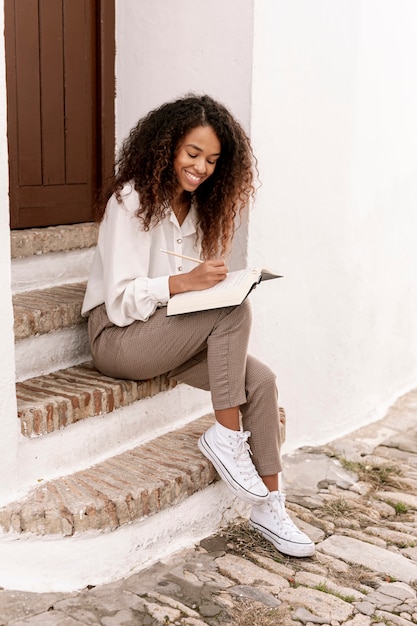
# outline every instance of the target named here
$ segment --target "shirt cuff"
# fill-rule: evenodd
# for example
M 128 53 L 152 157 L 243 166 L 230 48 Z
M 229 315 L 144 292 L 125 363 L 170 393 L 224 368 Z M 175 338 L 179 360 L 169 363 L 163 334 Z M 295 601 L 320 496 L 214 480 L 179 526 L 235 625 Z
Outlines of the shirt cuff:
M 151 297 L 157 302 L 158 306 L 165 306 L 168 301 L 170 296 L 169 287 L 169 276 L 163 276 L 155 278 L 149 279 L 148 288 L 148 292 Z

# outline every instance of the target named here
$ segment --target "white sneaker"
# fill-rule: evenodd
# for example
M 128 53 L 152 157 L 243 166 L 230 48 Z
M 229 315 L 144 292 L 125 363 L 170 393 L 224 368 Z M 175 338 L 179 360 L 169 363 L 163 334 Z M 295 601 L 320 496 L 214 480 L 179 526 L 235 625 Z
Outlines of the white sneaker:
M 250 457 L 251 453 L 247 440 L 251 432 L 233 431 L 217 423 L 199 438 L 198 445 L 201 451 L 213 464 L 218 473 L 233 493 L 248 504 L 259 504 L 268 500 L 270 493 L 260 477 Z
M 273 543 L 276 549 L 282 553 L 290 556 L 299 557 L 303 557 L 312 556 L 315 551 L 315 545 L 306 534 L 300 531 L 293 522 L 287 513 L 285 507 L 285 495 L 278 491 L 274 491 L 267 502 L 261 505 L 254 506 L 251 513 L 249 524 L 263 535 L 268 540 Z

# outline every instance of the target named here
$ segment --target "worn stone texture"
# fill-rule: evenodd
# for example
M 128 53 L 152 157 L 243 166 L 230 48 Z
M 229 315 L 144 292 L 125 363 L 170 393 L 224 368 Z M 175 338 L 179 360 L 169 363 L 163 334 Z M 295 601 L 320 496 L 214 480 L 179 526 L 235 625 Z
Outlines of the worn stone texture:
M 302 468 L 303 453 L 308 457 L 309 478 L 303 507 L 303 471 L 287 490 L 287 502 L 291 514 L 318 529 L 316 554 L 312 558 L 296 559 L 280 554 L 247 525 L 247 520 L 239 520 L 221 530 L 218 534 L 124 579 L 95 588 L 87 588 L 75 593 L 39 594 L 0 590 L 0 626 L 78 626 L 82 625 L 123 626 L 172 624 L 179 626 L 303 626 L 322 624 L 328 626 L 409 626 L 417 623 L 417 564 L 412 539 L 417 536 L 417 511 L 412 507 L 406 512 L 396 511 L 393 506 L 378 507 L 381 498 L 392 500 L 392 493 L 409 502 L 417 496 L 413 480 L 401 484 L 401 491 L 394 487 L 396 476 L 415 477 L 414 454 L 395 447 L 393 441 L 404 447 L 411 421 L 411 411 L 417 417 L 416 392 L 412 392 L 393 407 L 395 422 L 390 411 L 386 418 L 363 431 L 363 442 L 359 431 L 329 445 L 329 459 L 323 459 L 323 449 L 317 451 L 318 464 L 314 465 L 312 450 L 299 450 L 296 465 L 284 458 L 284 475 L 288 466 Z M 328 479 L 330 475 L 341 477 L 341 463 L 332 457 L 335 449 L 349 449 L 349 441 L 371 453 L 373 467 L 387 462 L 396 468 L 395 476 L 384 475 L 380 483 L 375 483 L 376 472 L 367 474 L 367 456 L 350 482 L 343 479 L 343 488 Z M 119 488 L 120 468 L 117 464 L 109 470 L 105 488 L 101 483 L 100 473 L 91 468 L 77 486 L 90 499 L 92 508 L 97 506 L 96 493 L 100 490 L 114 505 L 111 521 L 123 520 L 140 506 L 127 509 L 116 499 Z M 40 528 L 43 522 L 40 510 L 23 509 L 10 523 Z M 45 492 L 50 499 L 49 522 L 53 527 L 54 513 L 53 497 L 69 508 L 77 501 L 58 489 Z M 148 481 L 143 468 L 136 473 L 134 467 L 140 460 L 132 452 L 132 466 L 127 460 L 124 466 L 132 482 Z M 194 458 L 197 433 L 182 436 L 181 445 L 186 446 L 188 459 Z M 170 467 L 179 465 L 178 456 L 164 444 L 159 450 L 160 457 L 169 457 Z M 158 454 L 158 444 L 150 442 L 148 462 Z M 199 474 L 191 470 L 185 479 L 188 489 Z M 373 445 L 393 456 L 373 454 Z M 97 519 L 105 520 L 105 513 L 97 510 Z M 67 477 L 64 487 L 70 487 L 73 477 Z M 366 488 L 356 489 L 357 483 L 365 484 Z M 149 497 L 148 506 L 157 503 Z M 72 528 L 71 516 L 65 522 Z M 399 407 L 405 412 L 404 424 Z M 385 436 L 391 445 L 383 445 Z
M 345 626 L 370 626 L 371 622 L 371 618 L 363 615 L 361 614 L 357 614 L 351 619 L 350 619 L 345 622 Z
M 340 597 L 350 597 L 358 600 L 366 598 L 366 595 L 351 587 L 346 587 L 336 584 L 330 579 L 319 574 L 304 572 L 306 571 L 300 571 L 294 577 L 296 585 L 313 588 L 320 588 L 320 586 L 324 586 L 328 591 Z
M 388 550 L 356 539 L 335 534 L 327 538 L 319 545 L 319 549 L 326 553 L 346 561 L 351 564 L 361 565 L 377 572 L 382 575 L 390 575 L 400 580 L 408 583 L 417 580 L 417 564 L 410 561 L 401 554 L 394 553 Z
M 98 224 L 93 222 L 77 224 L 54 226 L 43 228 L 35 228 L 23 230 L 11 230 L 11 258 L 28 257 L 34 255 L 68 251 L 74 249 L 87 248 L 95 246 L 97 242 L 98 232 Z
M 90 361 L 77 366 L 71 367 L 27 380 L 16 384 L 16 391 L 18 414 L 21 424 L 21 433 L 28 438 L 43 435 L 62 429 L 79 420 L 111 412 L 121 407 L 128 406 L 135 402 L 175 387 L 176 382 L 164 375 L 141 381 L 114 379 L 101 374 Z
M 403 504 L 412 509 L 417 510 L 417 495 L 412 494 L 399 491 L 383 491 L 376 494 L 377 497 L 384 501 L 391 502 L 395 504 Z M 417 455 L 415 455 L 416 459 L 417 461 Z
M 40 335 L 87 322 L 87 318 L 81 316 L 81 308 L 86 287 L 85 283 L 73 283 L 13 295 L 14 327 L 15 340 L 18 341 L 27 337 Z
M 380 621 L 387 623 L 391 626 L 410 626 L 410 621 L 398 615 L 382 610 L 376 610 L 376 616 L 382 619 Z
M 215 560 L 222 574 L 236 581 L 242 585 L 252 585 L 256 581 L 258 586 L 271 593 L 278 594 L 289 586 L 289 582 L 284 578 L 274 573 L 268 571 L 250 562 L 243 558 L 228 554 Z
M 279 596 L 283 603 L 287 603 L 290 605 L 301 606 L 308 610 L 314 615 L 316 615 L 322 619 L 327 620 L 324 623 L 334 620 L 341 622 L 346 621 L 353 613 L 354 609 L 352 605 L 331 594 L 323 592 L 319 590 L 303 587 L 298 587 L 283 590 Z
M 200 452 L 197 446 L 197 438 L 212 424 L 213 418 L 208 416 L 194 421 L 182 428 L 158 438 L 73 475 L 49 481 L 38 486 L 27 496 L 0 509 L 0 525 L 6 531 L 20 534 L 51 535 L 60 534 L 66 536 L 89 530 L 107 531 L 160 511 L 179 502 L 210 484 L 216 476 L 213 466 Z

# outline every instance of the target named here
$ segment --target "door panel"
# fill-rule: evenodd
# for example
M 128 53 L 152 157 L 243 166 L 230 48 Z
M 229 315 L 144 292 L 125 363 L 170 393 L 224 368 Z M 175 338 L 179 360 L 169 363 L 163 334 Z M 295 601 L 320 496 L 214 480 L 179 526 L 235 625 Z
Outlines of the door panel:
M 114 89 L 104 89 L 104 85 L 114 85 L 114 0 L 5 0 L 6 63 L 7 71 L 11 228 L 23 228 L 90 221 L 93 217 L 93 205 L 97 189 L 101 182 L 103 170 L 110 171 L 114 144 Z M 104 152 L 107 156 L 106 164 L 101 161 Z M 102 119 L 106 117 L 106 132 Z

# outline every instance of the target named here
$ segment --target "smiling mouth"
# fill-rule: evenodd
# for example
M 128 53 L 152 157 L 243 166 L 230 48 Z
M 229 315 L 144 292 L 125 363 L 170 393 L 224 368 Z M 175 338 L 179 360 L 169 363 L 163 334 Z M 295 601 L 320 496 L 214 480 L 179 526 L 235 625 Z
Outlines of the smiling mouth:
M 202 176 L 197 176 L 193 174 L 187 170 L 185 170 L 185 173 L 187 177 L 190 181 L 191 182 L 195 184 L 201 182 L 203 178 Z

